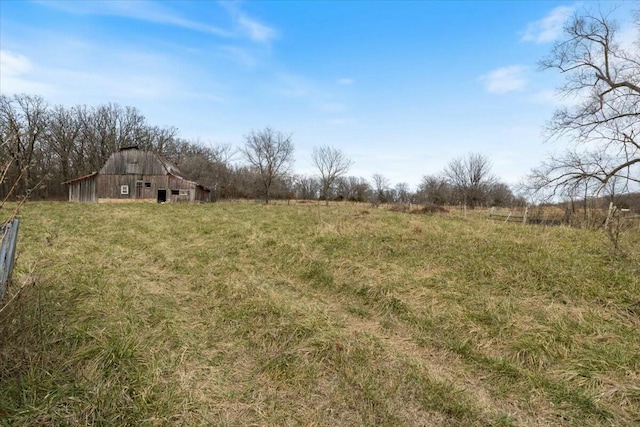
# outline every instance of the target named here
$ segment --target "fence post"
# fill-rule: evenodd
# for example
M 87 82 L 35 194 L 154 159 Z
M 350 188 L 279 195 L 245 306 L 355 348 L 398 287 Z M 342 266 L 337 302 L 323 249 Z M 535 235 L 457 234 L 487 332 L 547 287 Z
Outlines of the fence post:
M 607 228 L 610 221 L 613 213 L 615 210 L 613 204 L 613 202 L 610 202 L 610 203 L 607 216 L 605 221 L 604 226 L 605 230 Z
M 15 217 L 13 221 L 3 224 L 1 228 L 2 230 L 2 241 L 0 245 L 0 299 L 3 298 L 7 288 L 7 284 L 10 279 L 14 264 L 15 258 L 16 244 L 19 220 Z
M 9 227 L 9 223 L 6 223 L 1 226 L 1 231 L 0 233 L 2 238 L 0 248 L 0 299 L 3 298 L 6 291 L 6 282 L 4 278 L 6 271 L 6 264 L 5 260 L 7 257 L 9 242 L 8 235 L 10 231 Z
M 17 239 L 19 226 L 19 218 L 16 217 L 13 222 L 11 240 L 10 245 L 11 251 L 11 255 L 9 259 L 8 272 L 8 277 L 11 277 L 15 261 L 15 256 Z
M 523 216 L 523 220 L 522 224 L 525 225 L 527 223 L 528 209 L 528 204 L 525 208 L 524 214 Z

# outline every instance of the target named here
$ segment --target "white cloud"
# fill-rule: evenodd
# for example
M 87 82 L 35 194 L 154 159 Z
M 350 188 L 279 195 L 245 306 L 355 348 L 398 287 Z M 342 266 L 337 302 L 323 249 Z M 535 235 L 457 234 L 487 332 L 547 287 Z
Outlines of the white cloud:
M 30 60 L 25 56 L 20 54 L 16 54 L 5 50 L 0 50 L 0 69 L 2 70 L 2 74 L 6 76 L 15 76 L 23 74 L 28 72 L 32 69 L 32 65 Z
M 250 51 L 245 48 L 240 47 L 236 46 L 221 46 L 218 50 L 226 57 L 241 65 L 246 68 L 251 68 L 255 67 L 258 63 L 258 59 L 255 53 Z
M 340 85 L 351 85 L 355 82 L 354 81 L 352 78 L 344 77 L 345 78 L 341 78 L 336 82 Z
M 529 98 L 529 101 L 535 104 L 557 107 L 566 106 L 570 106 L 575 105 L 578 100 L 575 96 L 570 96 L 561 94 L 558 90 L 550 89 L 544 89 L 532 94 Z
M 107 13 L 111 14 L 128 17 L 162 24 L 171 25 L 199 32 L 213 34 L 224 37 L 231 37 L 232 33 L 220 28 L 200 22 L 181 17 L 175 11 L 164 8 L 159 4 L 141 1 L 134 2 L 113 2 L 107 3 L 111 6 Z
M 618 31 L 616 39 L 617 39 L 620 46 L 622 48 L 628 52 L 631 52 L 637 49 L 640 49 L 640 32 L 637 27 L 637 26 L 629 24 L 629 25 L 623 27 Z
M 530 98 L 531 102 L 536 104 L 551 105 L 556 105 L 558 102 L 558 95 L 556 90 L 550 89 L 543 89 L 533 94 Z
M 0 50 L 0 93 L 4 94 L 31 93 L 36 93 L 40 95 L 47 95 L 52 91 L 49 85 L 33 80 L 31 77 L 34 67 L 30 59 L 23 55 L 5 50 Z
M 40 4 L 70 13 L 85 15 L 103 15 L 118 16 L 162 24 L 175 26 L 199 32 L 213 34 L 224 37 L 231 37 L 234 35 L 229 31 L 217 27 L 182 17 L 175 11 L 165 7 L 160 3 L 145 1 L 115 1 L 109 2 L 87 1 L 83 2 L 75 1 L 42 1 Z
M 52 42 L 48 48 L 40 49 L 34 44 L 30 43 L 24 48 L 0 49 L 0 93 L 8 95 L 19 93 L 31 93 L 43 96 L 53 103 L 71 104 L 113 101 L 128 104 L 135 103 L 136 106 L 173 99 L 202 99 L 204 94 L 209 96 L 208 101 L 220 103 L 223 99 L 224 88 L 220 88 L 213 79 L 205 84 L 206 90 L 192 79 L 185 78 L 185 69 L 171 66 L 177 60 L 163 55 L 142 51 L 138 48 L 128 50 L 120 46 L 109 46 L 87 43 L 85 51 L 78 50 L 68 51 L 66 43 Z M 62 63 L 58 58 L 65 58 Z
M 240 27 L 247 36 L 252 40 L 258 42 L 269 42 L 277 37 L 277 33 L 276 30 L 242 13 L 238 14 L 237 21 Z
M 219 4 L 226 9 L 235 22 L 236 30 L 237 32 L 255 42 L 264 43 L 268 43 L 277 38 L 279 35 L 277 30 L 250 16 L 239 8 L 239 4 L 235 2 L 224 2 Z
M 545 18 L 532 22 L 528 23 L 525 29 L 521 34 L 521 41 L 530 41 L 538 44 L 552 42 L 558 39 L 562 33 L 564 24 L 571 14 L 575 11 L 576 7 L 562 6 L 558 6 L 551 11 Z
M 528 69 L 526 66 L 520 65 L 511 65 L 513 66 L 502 67 L 480 77 L 480 79 L 484 84 L 487 91 L 491 93 L 502 94 L 510 92 L 522 90 L 527 84 L 527 80 L 524 75 Z

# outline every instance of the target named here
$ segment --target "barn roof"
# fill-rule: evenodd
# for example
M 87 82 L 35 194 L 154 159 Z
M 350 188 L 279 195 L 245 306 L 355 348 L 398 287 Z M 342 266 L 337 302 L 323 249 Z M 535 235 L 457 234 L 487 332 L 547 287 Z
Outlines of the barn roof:
M 72 184 L 92 177 L 98 174 L 107 175 L 126 175 L 130 174 L 145 175 L 170 175 L 191 182 L 207 191 L 211 191 L 208 188 L 184 176 L 176 165 L 157 153 L 150 151 L 144 151 L 135 146 L 121 148 L 119 151 L 112 153 L 100 170 L 100 171 L 64 182 L 63 184 Z
M 98 174 L 97 172 L 93 172 L 93 173 L 84 176 L 78 177 L 64 182 L 61 184 L 72 184 L 83 180 L 88 179 L 97 175 Z
M 155 153 L 150 151 L 144 151 L 134 148 L 113 152 L 106 161 L 100 170 L 100 174 L 107 175 L 126 175 L 130 174 L 145 175 L 164 175 L 170 173 L 179 173 L 179 171 L 168 162 Z

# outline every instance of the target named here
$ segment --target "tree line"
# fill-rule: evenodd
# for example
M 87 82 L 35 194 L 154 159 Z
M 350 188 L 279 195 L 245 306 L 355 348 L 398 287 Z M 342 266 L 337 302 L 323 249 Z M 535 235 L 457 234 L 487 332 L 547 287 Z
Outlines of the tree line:
M 141 149 L 157 152 L 178 166 L 183 174 L 211 189 L 213 199 L 262 198 L 268 203 L 271 199 L 329 200 L 381 203 L 416 203 L 484 205 L 510 205 L 515 199 L 509 187 L 491 175 L 489 159 L 479 154 L 471 154 L 467 157 L 454 160 L 438 175 L 425 176 L 415 192 L 406 182 L 393 186 L 380 172 L 368 179 L 347 175 L 353 163 L 342 150 L 328 145 L 314 148 L 310 160 L 317 172 L 314 176 L 293 173 L 294 147 L 291 136 L 270 128 L 250 131 L 245 137 L 244 145 L 235 151 L 229 144 L 209 145 L 179 137 L 177 128 L 152 126 L 137 108 L 109 103 L 97 106 L 51 106 L 39 95 L 17 94 L 12 96 L 0 95 L 0 159 L 4 174 L 0 188 L 0 195 L 4 196 L 13 190 L 14 194 L 39 199 L 64 199 L 67 194 L 64 182 L 98 171 L 112 153 L 124 147 L 137 146 Z
M 524 203 L 524 198 L 515 196 L 510 188 L 492 174 L 490 160 L 481 154 L 473 153 L 450 161 L 439 173 L 426 175 L 414 191 L 406 182 L 393 185 L 383 174 L 375 173 L 369 179 L 348 175 L 352 162 L 341 150 L 327 145 L 315 148 L 310 159 L 317 172 L 313 175 L 299 175 L 292 171 L 294 147 L 291 135 L 269 128 L 249 132 L 245 137 L 244 145 L 236 150 L 227 144 L 209 145 L 179 137 L 177 128 L 152 126 L 138 109 L 111 104 L 68 107 L 48 104 L 41 96 L 22 94 L 13 96 L 0 95 L 0 194 L 30 195 L 37 198 L 66 198 L 65 181 L 99 170 L 110 154 L 123 147 L 135 145 L 159 153 L 177 165 L 184 174 L 211 189 L 213 199 L 262 198 L 268 203 L 273 198 L 325 200 L 346 200 L 377 203 L 429 203 L 442 205 L 505 206 Z M 565 37 L 556 43 L 549 55 L 540 62 L 541 70 L 553 70 L 565 75 L 565 83 L 560 89 L 561 94 L 575 103 L 556 110 L 546 129 L 549 139 L 569 139 L 574 145 L 564 152 L 551 155 L 539 166 L 533 169 L 519 186 L 518 193 L 533 202 L 582 200 L 586 212 L 588 200 L 640 190 L 640 14 L 632 22 L 638 36 L 633 45 L 625 45 L 619 40 L 617 23 L 604 13 L 593 14 L 584 9 L 572 17 L 565 26 Z

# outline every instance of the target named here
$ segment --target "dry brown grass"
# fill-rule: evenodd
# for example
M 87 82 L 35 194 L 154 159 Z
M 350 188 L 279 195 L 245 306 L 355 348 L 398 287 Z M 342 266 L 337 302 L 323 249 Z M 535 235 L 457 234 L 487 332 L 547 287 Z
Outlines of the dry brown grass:
M 640 418 L 638 313 L 640 265 L 637 234 L 624 234 L 621 259 L 611 260 L 603 233 L 565 228 L 547 228 L 487 222 L 485 213 L 451 211 L 449 215 L 410 215 L 354 205 L 223 203 L 210 205 L 104 204 L 87 205 L 35 203 L 24 212 L 17 275 L 31 274 L 37 285 L 0 317 L 0 411 L 12 425 L 54 424 L 199 425 L 635 425 Z

